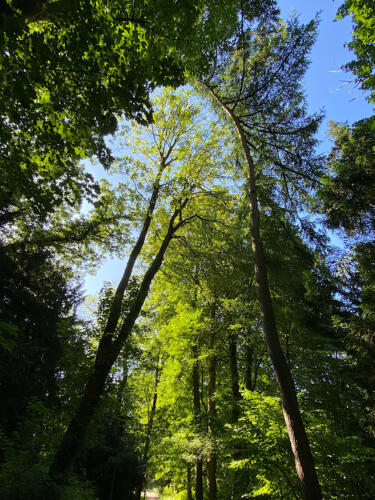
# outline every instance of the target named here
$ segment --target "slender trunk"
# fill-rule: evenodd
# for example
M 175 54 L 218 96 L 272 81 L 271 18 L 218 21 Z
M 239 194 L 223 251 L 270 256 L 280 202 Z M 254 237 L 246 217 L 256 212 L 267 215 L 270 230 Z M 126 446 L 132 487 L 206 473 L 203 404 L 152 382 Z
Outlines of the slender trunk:
M 128 285 L 136 261 L 143 247 L 152 219 L 153 214 L 159 194 L 161 177 L 165 168 L 165 160 L 162 160 L 153 185 L 153 188 L 145 218 L 137 240 L 130 254 L 122 277 L 116 290 L 115 294 L 104 330 L 103 337 L 114 335 L 121 315 L 121 310 L 123 297 Z
M 122 378 L 118 386 L 117 397 L 117 398 L 120 403 L 123 401 L 124 395 L 126 389 L 128 377 L 128 366 L 127 353 L 123 351 L 123 371 Z
M 147 462 L 149 455 L 149 451 L 151 440 L 153 425 L 156 409 L 158 394 L 157 390 L 160 378 L 161 369 L 160 364 L 160 360 L 159 358 L 157 367 L 155 373 L 155 383 L 153 399 L 152 405 L 150 413 L 148 422 L 145 442 L 145 446 L 143 456 L 143 462 Z
M 239 388 L 239 379 L 237 359 L 237 344 L 235 336 L 231 335 L 229 341 L 229 362 L 231 378 L 232 405 L 231 419 L 231 423 L 237 423 L 240 414 L 239 407 L 239 403 L 241 399 L 241 396 Z
M 151 441 L 153 426 L 154 419 L 156 411 L 158 393 L 157 391 L 160 378 L 161 369 L 160 364 L 160 358 L 159 358 L 155 373 L 155 381 L 153 399 L 148 421 L 146 433 L 144 450 L 143 455 L 143 463 L 146 465 L 149 457 L 149 452 Z M 141 498 L 142 490 L 142 486 L 140 486 L 136 493 L 136 498 L 139 499 Z
M 200 400 L 199 375 L 198 349 L 198 345 L 193 345 L 192 348 L 194 360 L 192 371 L 193 395 L 193 403 L 196 432 L 200 435 L 202 431 Z M 195 464 L 195 500 L 203 500 L 203 470 L 202 457 L 197 457 Z
M 207 476 L 208 496 L 208 500 L 217 500 L 217 485 L 216 478 L 217 458 L 215 450 L 211 450 L 208 457 L 207 462 Z
M 229 339 L 229 363 L 231 378 L 232 408 L 230 420 L 230 424 L 235 424 L 238 422 L 240 411 L 239 403 L 241 399 L 241 394 L 239 388 L 239 378 L 237 358 L 237 339 L 235 335 L 231 335 Z M 231 499 L 236 499 L 241 497 L 241 489 L 243 493 L 244 479 L 242 471 L 231 470 L 230 479 L 232 484 L 231 491 Z M 232 450 L 232 456 L 233 460 L 239 460 L 241 457 L 240 449 L 236 443 Z
M 248 344 L 246 344 L 245 349 L 245 373 L 244 378 L 245 388 L 249 391 L 253 391 L 252 373 L 253 351 L 253 347 Z
M 192 492 L 191 475 L 191 466 L 188 462 L 187 467 L 187 500 L 193 500 Z
M 254 166 L 245 134 L 238 119 L 233 113 L 210 88 L 207 88 L 220 104 L 223 109 L 233 121 L 240 140 L 247 168 L 247 183 L 249 198 L 251 229 L 251 235 L 257 290 L 261 312 L 263 329 L 268 350 L 270 357 L 280 389 L 282 399 L 283 413 L 295 461 L 296 470 L 300 481 L 303 498 L 307 500 L 318 500 L 322 498 L 321 491 L 317 476 L 309 443 L 299 409 L 295 388 L 291 373 L 282 350 L 277 330 L 269 288 L 264 252 L 260 231 L 260 220 L 256 187 Z
M 64 435 L 61 443 L 56 453 L 50 469 L 50 478 L 57 483 L 62 483 L 66 474 L 79 454 L 85 437 L 87 428 L 91 421 L 104 388 L 107 377 L 130 333 L 146 299 L 152 280 L 162 264 L 165 253 L 174 234 L 179 227 L 183 225 L 183 221 L 174 225 L 175 220 L 181 213 L 188 200 L 185 201 L 181 208 L 176 210 L 171 218 L 168 229 L 157 254 L 146 272 L 133 305 L 125 319 L 117 336 L 113 341 L 110 335 L 103 336 L 99 345 L 94 366 L 77 409 Z
M 217 415 L 216 410 L 216 371 L 217 357 L 214 351 L 215 347 L 215 338 L 216 336 L 215 325 L 213 324 L 210 329 L 209 334 L 209 348 L 210 352 L 209 359 L 208 401 L 207 407 L 208 415 L 208 432 L 211 442 L 211 448 L 208 455 L 207 462 L 207 476 L 208 496 L 208 500 L 217 500 L 217 483 L 216 479 L 217 459 L 215 440 L 215 428 Z M 212 315 L 214 321 L 216 304 L 212 304 Z

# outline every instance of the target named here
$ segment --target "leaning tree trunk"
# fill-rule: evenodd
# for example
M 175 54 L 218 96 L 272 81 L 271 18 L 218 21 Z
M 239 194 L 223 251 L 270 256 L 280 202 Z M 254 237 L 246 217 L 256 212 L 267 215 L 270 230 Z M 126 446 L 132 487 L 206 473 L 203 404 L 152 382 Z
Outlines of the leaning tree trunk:
M 77 409 L 64 435 L 61 443 L 56 453 L 49 472 L 50 479 L 54 482 L 59 484 L 63 483 L 65 476 L 80 453 L 87 429 L 91 421 L 103 391 L 106 380 L 111 369 L 127 339 L 142 308 L 152 281 L 163 261 L 165 253 L 174 234 L 184 221 L 174 224 L 177 217 L 181 216 L 181 212 L 188 200 L 184 201 L 181 208 L 175 210 L 171 218 L 168 229 L 157 254 L 147 270 L 141 284 L 136 298 L 128 314 L 124 320 L 116 339 L 109 335 L 103 337 L 99 345 L 94 366 Z M 58 498 L 57 494 L 53 495 Z
M 206 87 L 230 118 L 234 124 L 241 143 L 247 169 L 247 186 L 249 198 L 252 249 L 253 251 L 257 293 L 261 312 L 263 329 L 267 347 L 281 393 L 283 412 L 291 446 L 294 456 L 296 469 L 300 482 L 303 499 L 308 500 L 320 500 L 322 496 L 306 431 L 300 413 L 293 379 L 279 340 L 269 287 L 263 245 L 260 233 L 260 220 L 255 178 L 255 170 L 248 143 L 240 122 L 232 110 L 228 108 L 215 92 L 206 85 Z
M 151 223 L 157 200 L 159 195 L 161 178 L 166 166 L 166 162 L 164 158 L 162 158 L 154 183 L 146 214 L 139 235 L 129 256 L 125 269 L 115 293 L 108 316 L 101 341 L 104 343 L 112 339 L 115 333 L 121 314 L 121 309 L 124 295 L 132 275 L 133 269 L 142 249 Z
M 249 197 L 251 228 L 252 249 L 253 249 L 257 291 L 261 310 L 263 329 L 268 350 L 275 372 L 282 398 L 283 413 L 289 437 L 295 460 L 296 469 L 300 480 L 303 498 L 307 500 L 318 500 L 322 498 L 320 487 L 317 476 L 309 443 L 299 409 L 294 382 L 279 340 L 269 288 L 264 252 L 260 231 L 260 221 L 255 180 L 255 169 L 244 134 L 237 120 L 236 127 L 241 140 L 247 166 L 247 184 Z

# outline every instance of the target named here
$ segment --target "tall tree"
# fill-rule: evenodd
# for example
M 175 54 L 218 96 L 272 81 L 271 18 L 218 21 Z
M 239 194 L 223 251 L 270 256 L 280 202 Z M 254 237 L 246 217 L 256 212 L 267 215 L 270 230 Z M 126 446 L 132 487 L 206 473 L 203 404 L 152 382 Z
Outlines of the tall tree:
M 250 216 L 250 227 L 258 298 L 262 316 L 263 329 L 269 353 L 281 391 L 284 416 L 295 460 L 296 468 L 300 481 L 303 497 L 309 499 L 321 498 L 321 493 L 308 440 L 299 410 L 295 387 L 288 364 L 280 344 L 269 287 L 261 230 L 261 221 L 259 211 L 259 188 L 257 184 L 257 176 L 272 174 L 281 184 L 292 205 L 298 205 L 297 191 L 302 181 L 313 185 L 319 173 L 319 163 L 313 158 L 314 133 L 319 122 L 319 117 L 307 117 L 299 83 L 306 69 L 308 52 L 315 38 L 315 22 L 300 27 L 295 20 L 290 21 L 287 26 L 279 25 L 271 18 L 264 23 L 253 26 L 245 21 L 236 47 L 223 52 L 211 78 L 200 82 L 229 119 L 237 134 L 246 169 Z M 289 194 L 289 185 L 292 185 L 293 198 Z
M 146 192 L 151 191 L 149 198 L 138 218 L 139 234 L 130 253 L 128 261 L 112 302 L 97 352 L 94 366 L 75 414 L 63 438 L 50 469 L 51 478 L 58 481 L 62 480 L 79 453 L 87 427 L 97 406 L 109 373 L 120 352 L 128 338 L 141 311 L 153 279 L 160 268 L 169 245 L 179 229 L 199 215 L 199 205 L 195 199 L 201 190 L 206 191 L 213 181 L 217 167 L 215 149 L 218 140 L 205 140 L 199 125 L 199 114 L 197 106 L 189 102 L 187 97 L 181 99 L 170 91 L 166 92 L 155 99 L 158 110 L 155 122 L 147 131 L 140 131 L 148 136 L 143 142 L 135 140 L 134 147 L 145 162 L 141 168 L 141 159 L 134 160 L 136 170 L 129 172 L 130 181 L 136 179 Z M 120 323 L 122 301 L 136 262 L 143 248 L 150 227 L 153 233 L 154 245 L 150 251 L 149 262 L 126 318 Z M 156 211 L 156 204 L 163 202 Z M 188 203 L 191 208 L 187 211 Z
M 78 287 L 72 285 L 67 278 L 67 270 L 56 265 L 48 252 L 42 251 L 36 253 L 17 253 L 9 255 L 1 251 L 0 255 L 1 290 L 2 304 L 0 310 L 0 339 L 1 379 L 0 390 L 4 411 L 0 412 L 0 427 L 9 437 L 24 419 L 27 408 L 35 399 L 49 407 L 55 406 L 58 399 L 58 373 L 61 368 L 61 359 L 65 343 L 64 332 L 69 330 L 69 326 L 75 323 L 75 313 L 71 310 L 76 308 L 81 300 Z

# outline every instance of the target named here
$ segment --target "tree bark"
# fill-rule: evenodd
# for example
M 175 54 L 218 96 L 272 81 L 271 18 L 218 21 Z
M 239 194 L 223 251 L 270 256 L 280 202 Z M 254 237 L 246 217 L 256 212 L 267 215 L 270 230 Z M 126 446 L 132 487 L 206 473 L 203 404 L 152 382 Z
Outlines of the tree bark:
M 118 400 L 121 404 L 122 403 L 127 385 L 128 377 L 128 365 L 127 354 L 123 352 L 123 358 L 124 356 L 122 370 L 123 370 L 121 382 L 119 384 L 117 393 L 118 395 Z
M 253 348 L 248 344 L 246 344 L 245 349 L 245 371 L 244 378 L 245 388 L 249 391 L 253 391 L 252 372 L 253 352 Z
M 151 440 L 153 425 L 156 410 L 158 394 L 157 390 L 160 378 L 161 369 L 160 364 L 160 360 L 158 360 L 158 364 L 155 373 L 155 383 L 153 399 L 152 405 L 149 417 L 147 428 L 143 458 L 144 462 L 147 462 L 149 455 L 149 451 Z
M 123 297 L 128 285 L 136 261 L 143 247 L 152 219 L 153 214 L 159 194 L 161 178 L 166 165 L 165 159 L 162 158 L 159 169 L 156 176 L 146 215 L 140 232 L 136 242 L 130 254 L 122 277 L 116 290 L 115 294 L 108 317 L 106 325 L 104 330 L 103 337 L 108 336 L 114 336 L 121 314 L 121 310 Z
M 155 381 L 153 399 L 149 417 L 147 426 L 143 456 L 143 463 L 147 464 L 149 456 L 149 452 L 153 427 L 154 418 L 155 416 L 157 403 L 158 393 L 158 388 L 160 377 L 161 370 L 160 363 L 160 359 L 159 357 L 157 366 L 155 372 Z M 142 486 L 136 491 L 136 497 L 140 500 L 142 492 Z M 147 467 L 146 472 L 147 474 Z
M 237 344 L 235 336 L 231 335 L 229 341 L 229 362 L 231 377 L 232 406 L 231 419 L 231 423 L 233 424 L 238 422 L 240 412 L 239 405 L 241 398 L 239 387 L 239 379 L 237 357 Z
M 198 346 L 193 344 L 192 349 L 194 360 L 192 371 L 193 397 L 193 404 L 195 424 L 198 435 L 201 435 L 202 431 L 201 412 L 200 403 L 199 372 L 198 351 Z M 203 470 L 202 457 L 197 457 L 195 464 L 195 500 L 203 500 Z
M 86 430 L 92 418 L 104 388 L 105 382 L 111 369 L 130 333 L 146 299 L 152 280 L 162 264 L 165 253 L 172 238 L 177 229 L 183 225 L 184 221 L 174 224 L 177 217 L 181 216 L 181 212 L 188 200 L 185 200 L 181 207 L 175 211 L 171 217 L 168 229 L 157 254 L 147 270 L 141 284 L 136 298 L 128 314 L 124 320 L 121 328 L 116 338 L 112 340 L 112 336 L 108 335 L 103 336 L 99 345 L 94 366 L 77 409 L 65 433 L 52 463 L 49 474 L 51 480 L 59 484 L 63 483 L 64 478 L 79 454 L 86 434 Z
M 217 500 L 217 483 L 216 479 L 217 459 L 215 440 L 215 428 L 217 416 L 216 407 L 216 371 L 217 357 L 214 350 L 215 348 L 215 340 L 216 334 L 215 325 L 212 324 L 209 331 L 209 349 L 210 353 L 209 358 L 209 362 L 208 401 L 207 407 L 208 413 L 208 432 L 211 442 L 211 448 L 207 460 L 207 476 L 208 496 L 208 500 Z M 214 323 L 216 310 L 216 303 L 211 305 L 212 311 L 212 318 Z
M 239 403 L 241 399 L 241 394 L 239 388 L 239 378 L 237 356 L 237 340 L 236 336 L 232 334 L 229 339 L 229 362 L 231 378 L 232 407 L 230 419 L 230 423 L 234 424 L 238 423 L 240 412 Z M 241 496 L 241 489 L 243 492 L 244 483 L 243 472 L 241 471 L 232 470 L 230 476 L 230 480 L 232 484 L 231 491 L 231 499 L 235 500 Z M 237 460 L 241 458 L 241 451 L 236 443 L 232 451 L 232 456 L 233 460 Z
M 281 393 L 284 418 L 294 456 L 296 469 L 300 482 L 303 499 L 308 500 L 320 500 L 322 496 L 309 443 L 299 409 L 295 388 L 291 373 L 281 346 L 277 330 L 269 288 L 263 245 L 260 233 L 260 221 L 255 176 L 255 170 L 246 136 L 236 115 L 228 108 L 214 91 L 206 85 L 206 87 L 231 119 L 235 127 L 240 140 L 247 169 L 247 184 L 249 199 L 252 247 L 254 258 L 257 294 L 261 312 L 263 329 L 267 347 Z
M 187 500 L 193 500 L 192 490 L 191 477 L 191 466 L 189 462 L 187 465 Z

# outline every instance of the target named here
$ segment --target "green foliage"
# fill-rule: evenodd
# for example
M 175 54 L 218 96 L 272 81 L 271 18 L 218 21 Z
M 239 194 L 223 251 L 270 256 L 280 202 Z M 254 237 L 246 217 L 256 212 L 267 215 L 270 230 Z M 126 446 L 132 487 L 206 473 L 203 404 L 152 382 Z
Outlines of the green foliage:
M 372 233 L 374 229 L 375 211 L 375 180 L 374 176 L 375 166 L 375 121 L 372 117 L 356 123 L 353 127 L 332 123 L 330 132 L 335 142 L 328 159 L 329 163 L 330 174 L 323 177 L 323 187 L 319 190 L 319 194 L 324 204 L 323 208 L 328 220 L 328 224 L 332 227 L 342 227 L 350 234 L 354 235 L 358 231 L 364 234 Z
M 168 1 L 122 1 L 100 2 L 92 0 L 39 2 L 35 0 L 30 2 L 2 3 L 0 11 L 1 20 L 0 39 L 2 50 L 0 61 L 1 84 L 0 107 L 2 118 L 0 136 L 0 181 L 1 185 L 0 210 L 7 220 L 26 211 L 43 222 L 49 214 L 64 203 L 75 205 L 85 198 L 94 199 L 98 189 L 91 176 L 82 170 L 78 163 L 80 159 L 95 155 L 107 169 L 113 159 L 104 137 L 115 132 L 120 115 L 144 124 L 153 120 L 149 93 L 159 85 L 180 85 L 184 80 L 184 71 L 202 72 L 214 57 L 217 44 L 232 35 L 238 24 L 237 1 L 223 2 L 198 0 L 172 4 Z M 266 0 L 254 6 L 257 11 L 274 2 Z
M 121 415 L 111 414 L 103 415 L 95 430 L 97 433 L 93 443 L 87 448 L 80 462 L 80 466 L 85 472 L 85 476 L 91 483 L 95 485 L 96 493 L 98 499 L 107 499 L 109 493 L 115 498 L 134 498 L 133 493 L 137 486 L 141 485 L 143 478 L 140 460 L 136 453 L 134 438 L 129 432 L 129 428 L 125 425 L 125 418 L 122 422 Z
M 373 0 L 346 0 L 339 9 L 338 14 L 338 20 L 344 16 L 351 15 L 353 20 L 353 40 L 347 45 L 355 52 L 356 58 L 345 66 L 346 69 L 352 71 L 355 75 L 362 88 L 371 92 L 370 96 L 370 101 L 375 102 L 375 76 L 373 71 L 375 63 L 375 5 Z
M 255 497 L 268 494 L 273 498 L 283 498 L 288 497 L 293 498 L 298 487 L 294 478 L 290 473 L 293 461 L 291 454 L 288 448 L 288 439 L 283 419 L 279 398 L 263 395 L 253 392 L 244 391 L 243 396 L 243 414 L 238 423 L 227 425 L 230 438 L 228 444 L 231 448 L 235 442 L 238 451 L 237 458 L 233 458 L 229 448 L 225 466 L 230 471 L 236 471 L 245 483 L 242 488 L 247 488 L 246 495 Z
M 302 235 L 315 236 L 311 226 L 297 212 L 308 207 L 322 171 L 322 159 L 314 155 L 314 135 L 321 116 L 308 117 L 300 83 L 316 33 L 316 22 L 301 26 L 295 19 L 285 24 L 277 20 L 274 1 L 245 2 L 239 14 L 237 2 L 93 2 L 30 2 L 32 13 L 26 13 L 23 0 L 1 10 L 0 36 L 5 48 L 0 57 L 2 88 L 0 103 L 3 115 L 1 182 L 9 184 L 0 197 L 0 221 L 4 230 L 0 263 L 3 302 L 0 311 L 1 411 L 0 497 L 8 498 L 43 498 L 48 469 L 59 441 L 79 401 L 115 296 L 115 286 L 105 283 L 96 302 L 92 324 L 78 322 L 72 310 L 79 304 L 79 291 L 67 281 L 72 264 L 95 263 L 103 253 L 122 255 L 130 251 L 147 214 L 153 218 L 133 276 L 124 295 L 116 335 L 138 297 L 141 281 L 138 277 L 155 257 L 174 211 L 180 208 L 178 226 L 145 306 L 110 373 L 82 453 L 60 495 L 62 499 L 132 498 L 144 479 L 157 478 L 166 498 L 187 499 L 188 481 L 194 491 L 194 465 L 216 456 L 219 496 L 226 499 L 251 498 L 300 498 L 276 384 L 261 332 L 261 315 L 256 300 L 241 152 L 228 122 L 190 89 L 178 92 L 170 87 L 150 93 L 159 84 L 175 85 L 197 75 L 240 115 L 255 160 L 269 282 L 282 344 L 293 375 L 325 498 L 374 498 L 375 375 L 374 370 L 374 243 L 357 243 L 347 269 L 339 276 L 332 276 L 320 245 L 313 251 Z M 351 232 L 373 230 L 373 123 L 369 118 L 352 127 L 334 125 L 335 146 L 329 160 L 334 176 L 324 176 L 321 192 L 331 225 Z M 122 179 L 114 186 L 107 179 L 98 186 L 78 161 L 87 155 L 96 155 L 105 167 Z M 120 115 L 134 119 L 121 128 L 121 154 L 114 159 L 103 137 L 114 132 Z M 363 28 L 373 22 L 357 9 L 358 40 L 367 46 L 372 40 Z M 77 213 L 84 198 L 94 203 L 84 218 Z M 193 397 L 194 373 L 198 374 L 199 409 Z M 154 212 L 149 213 L 150 192 L 158 188 Z M 57 266 L 52 257 L 54 251 L 67 266 Z M 369 73 L 357 73 L 369 85 Z M 212 391 L 213 361 L 216 385 Z
M 1 426 L 9 435 L 23 419 L 26 409 L 32 398 L 37 398 L 48 406 L 56 402 L 57 392 L 58 360 L 62 352 L 62 346 L 65 339 L 62 333 L 63 322 L 72 323 L 71 308 L 76 307 L 80 299 L 78 289 L 66 282 L 63 269 L 58 269 L 51 261 L 50 255 L 40 252 L 36 254 L 19 254 L 7 255 L 2 252 L 0 265 L 2 306 L 0 312 L 2 325 L 6 325 L 7 334 L 0 351 L 1 363 L 1 397 L 4 404 L 0 418 Z

